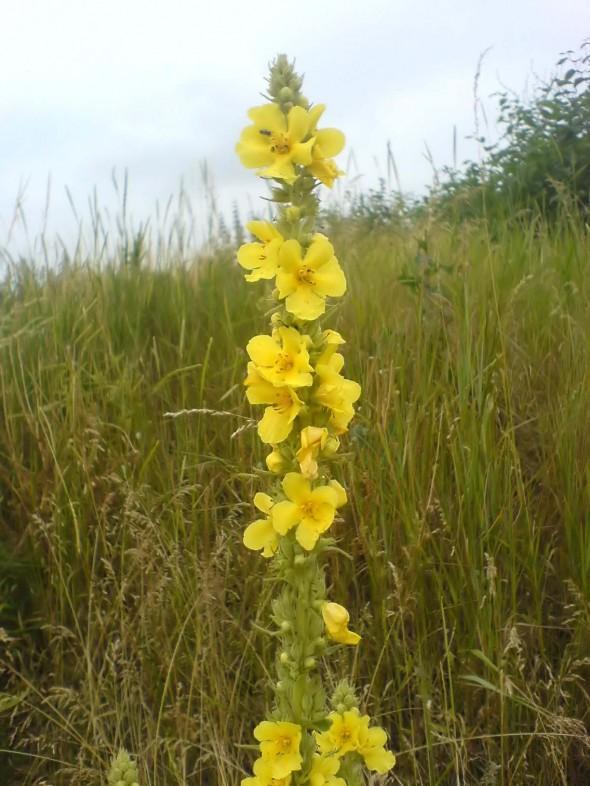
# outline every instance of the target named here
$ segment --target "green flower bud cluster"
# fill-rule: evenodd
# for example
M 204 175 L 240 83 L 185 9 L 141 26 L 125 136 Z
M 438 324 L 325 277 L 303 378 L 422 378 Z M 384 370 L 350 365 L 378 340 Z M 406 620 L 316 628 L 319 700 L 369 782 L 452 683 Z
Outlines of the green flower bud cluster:
M 279 104 L 279 105 L 286 114 L 293 106 L 297 105 L 307 109 L 309 105 L 307 98 L 301 94 L 303 78 L 294 71 L 294 61 L 291 63 L 285 54 L 279 54 L 269 66 L 270 72 L 268 79 L 268 93 L 271 99 Z
M 342 713 L 359 707 L 359 702 L 354 688 L 350 682 L 346 679 L 342 679 L 338 684 L 330 700 L 331 707 L 337 712 Z
M 109 786 L 139 786 L 139 781 L 136 763 L 131 758 L 125 749 L 120 749 L 117 755 L 113 757 L 107 779 Z

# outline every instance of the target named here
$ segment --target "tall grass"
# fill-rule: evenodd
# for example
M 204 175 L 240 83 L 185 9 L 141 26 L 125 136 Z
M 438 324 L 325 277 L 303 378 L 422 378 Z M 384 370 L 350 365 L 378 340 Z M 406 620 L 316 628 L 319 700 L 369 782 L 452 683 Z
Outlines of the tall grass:
M 365 682 L 379 722 L 390 731 L 399 762 L 390 782 L 442 786 L 448 784 L 582 786 L 590 781 L 588 685 L 590 629 L 590 323 L 589 240 L 586 229 L 567 214 L 552 228 L 538 222 L 525 226 L 423 224 L 384 228 L 335 221 L 331 233 L 349 280 L 350 295 L 331 326 L 345 328 L 348 376 L 364 380 L 362 407 L 350 436 L 355 450 L 339 467 L 351 495 L 345 524 L 354 562 L 333 561 L 328 578 L 360 624 L 363 658 L 344 651 L 341 665 Z M 242 347 L 263 321 L 227 247 L 202 258 L 158 268 L 144 262 L 102 264 L 71 262 L 40 276 L 22 263 L 14 267 L 2 290 L 0 312 L 0 579 L 3 588 L 1 658 L 4 687 L 0 706 L 5 752 L 0 777 L 3 784 L 101 784 L 110 754 L 121 745 L 137 753 L 144 786 L 235 785 L 244 774 L 252 725 L 263 712 L 265 671 L 273 647 L 263 630 L 269 585 L 259 579 L 258 557 L 241 547 L 241 532 L 254 512 L 240 500 L 250 498 L 264 464 L 241 389 L 246 360 Z

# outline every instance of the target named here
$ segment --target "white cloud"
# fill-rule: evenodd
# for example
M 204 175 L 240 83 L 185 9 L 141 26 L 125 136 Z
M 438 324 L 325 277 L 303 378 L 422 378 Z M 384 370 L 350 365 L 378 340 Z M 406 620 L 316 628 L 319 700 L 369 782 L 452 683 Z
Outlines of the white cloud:
M 299 0 L 297 4 L 199 0 L 101 0 L 4 0 L 0 54 L 0 241 L 6 229 L 20 184 L 28 182 L 25 204 L 32 234 L 40 224 L 48 175 L 53 177 L 53 226 L 67 234 L 73 220 L 62 190 L 67 183 L 82 205 L 96 183 L 100 197 L 112 210 L 115 202 L 109 183 L 113 167 L 129 169 L 135 216 L 147 215 L 156 200 L 164 201 L 183 176 L 189 189 L 198 191 L 199 161 L 208 160 L 223 204 L 265 191 L 239 164 L 232 149 L 247 107 L 258 100 L 267 63 L 279 50 L 297 57 L 299 67 L 306 72 L 306 95 L 329 106 L 325 121 L 345 130 L 360 169 L 371 183 L 385 166 L 385 144 L 391 140 L 404 188 L 419 191 L 431 177 L 423 146 L 427 141 L 438 165 L 451 161 L 453 126 L 458 126 L 459 160 L 475 151 L 463 138 L 473 130 L 473 78 L 479 54 L 490 45 L 481 78 L 480 95 L 485 97 L 503 82 L 520 91 L 532 66 L 546 76 L 561 49 L 576 47 L 590 18 L 587 0 L 495 0 L 416 0 L 412 3 L 387 0 Z

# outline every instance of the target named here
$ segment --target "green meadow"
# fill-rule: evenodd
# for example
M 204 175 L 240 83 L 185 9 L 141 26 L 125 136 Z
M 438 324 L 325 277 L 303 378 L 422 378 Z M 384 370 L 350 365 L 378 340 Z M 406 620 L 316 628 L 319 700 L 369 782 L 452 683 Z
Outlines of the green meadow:
M 590 782 L 590 295 L 588 227 L 563 205 L 558 219 L 452 221 L 429 213 L 389 223 L 330 214 L 326 226 L 349 282 L 349 293 L 325 323 L 346 335 L 346 375 L 361 382 L 364 394 L 336 470 L 351 500 L 334 532 L 351 557 L 329 556 L 326 575 L 333 596 L 345 602 L 363 641 L 330 661 L 335 679 L 348 675 L 367 687 L 362 699 L 389 734 L 399 762 L 386 783 L 428 786 L 584 786 Z M 264 455 L 243 390 L 247 339 L 266 328 L 265 305 L 243 280 L 232 243 L 220 243 L 206 253 L 158 265 L 163 250 L 139 245 L 102 263 L 80 257 L 39 273 L 24 261 L 13 265 L 0 291 L 0 745 L 0 782 L 9 786 L 90 786 L 104 783 L 111 755 L 124 746 L 137 757 L 142 786 L 237 786 L 252 761 L 251 732 L 268 703 L 275 642 L 265 631 L 273 587 L 262 558 L 242 547 L 242 530 L 256 515 L 249 501 L 264 479 Z

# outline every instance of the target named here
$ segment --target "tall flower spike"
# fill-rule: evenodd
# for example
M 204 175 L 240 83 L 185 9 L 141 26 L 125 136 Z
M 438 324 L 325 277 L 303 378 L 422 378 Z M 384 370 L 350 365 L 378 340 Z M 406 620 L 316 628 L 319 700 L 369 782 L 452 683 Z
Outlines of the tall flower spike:
M 331 468 L 361 393 L 358 383 L 343 376 L 344 356 L 338 351 L 345 340 L 336 330 L 322 328 L 319 320 L 333 301 L 347 292 L 346 278 L 329 239 L 317 231 L 318 185 L 330 186 L 341 173 L 334 159 L 344 147 L 344 135 L 336 129 L 317 127 L 326 107 L 322 104 L 311 106 L 301 92 L 302 80 L 286 56 L 280 54 L 271 66 L 268 82 L 268 103 L 249 110 L 250 124 L 243 131 L 236 148 L 243 165 L 274 181 L 273 199 L 277 207 L 276 222 L 252 221 L 246 226 L 256 239 L 241 246 L 237 256 L 248 283 L 266 282 L 275 300 L 270 333 L 253 337 L 247 344 L 248 364 L 244 383 L 249 404 L 265 407 L 257 426 L 260 440 L 273 448 L 266 456 L 268 487 L 254 495 L 254 505 L 263 515 L 248 524 L 242 536 L 245 547 L 271 561 L 281 589 L 271 604 L 278 642 L 274 707 L 253 731 L 260 753 L 242 786 L 362 786 L 361 764 L 380 774 L 394 766 L 395 758 L 385 747 L 387 733 L 361 714 L 354 690 L 346 680 L 341 682 L 328 706 L 320 671 L 321 658 L 335 646 L 358 645 L 362 637 L 349 628 L 350 614 L 344 606 L 327 600 L 322 555 L 348 496 L 344 488 L 331 474 Z

